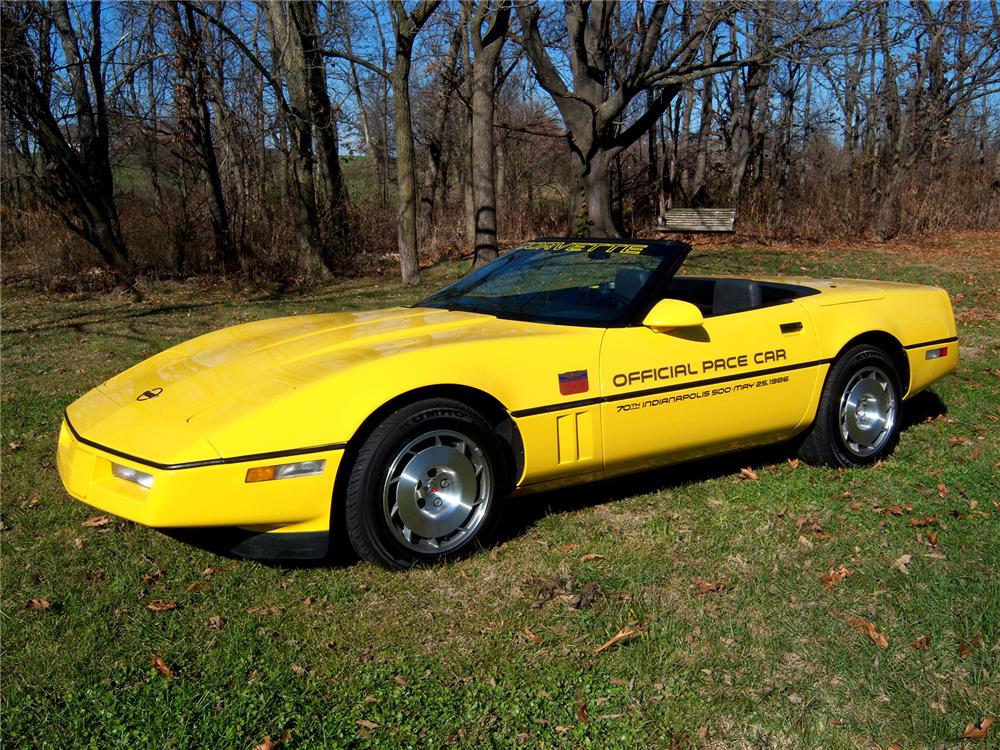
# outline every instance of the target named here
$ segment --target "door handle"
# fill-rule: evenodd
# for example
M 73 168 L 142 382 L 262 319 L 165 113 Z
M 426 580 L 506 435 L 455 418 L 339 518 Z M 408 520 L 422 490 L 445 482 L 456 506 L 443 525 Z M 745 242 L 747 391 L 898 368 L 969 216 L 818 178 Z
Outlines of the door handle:
M 797 321 L 796 322 L 784 323 L 780 324 L 780 329 L 783 334 L 786 334 L 801 331 L 803 328 L 803 324 Z

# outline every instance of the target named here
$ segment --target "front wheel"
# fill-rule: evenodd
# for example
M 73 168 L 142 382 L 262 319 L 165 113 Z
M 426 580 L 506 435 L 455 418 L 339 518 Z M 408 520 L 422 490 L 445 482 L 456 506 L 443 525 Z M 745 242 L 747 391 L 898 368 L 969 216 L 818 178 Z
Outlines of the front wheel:
M 815 421 L 800 444 L 800 455 L 810 463 L 844 467 L 853 467 L 871 464 L 885 457 L 894 449 L 899 437 L 901 391 L 898 374 L 892 361 L 881 349 L 868 345 L 859 345 L 850 349 L 839 358 L 831 369 L 823 389 Z
M 501 441 L 479 413 L 460 402 L 447 399 L 430 399 L 405 406 L 378 425 L 360 448 L 350 475 L 344 504 L 349 539 L 361 558 L 390 567 L 407 568 L 417 564 L 433 562 L 467 550 L 491 532 L 499 517 L 500 502 L 507 481 Z

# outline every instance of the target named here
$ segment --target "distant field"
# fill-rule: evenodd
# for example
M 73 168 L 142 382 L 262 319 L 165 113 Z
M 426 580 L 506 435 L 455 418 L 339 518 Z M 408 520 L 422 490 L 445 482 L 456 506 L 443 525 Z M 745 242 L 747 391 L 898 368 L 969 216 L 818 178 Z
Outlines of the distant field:
M 122 520 L 93 528 L 84 522 L 99 513 L 64 494 L 54 468 L 55 441 L 64 406 L 105 378 L 174 343 L 218 327 L 261 317 L 404 304 L 462 273 L 465 264 L 437 266 L 419 291 L 387 280 L 354 280 L 295 294 L 187 284 L 154 285 L 140 304 L 124 296 L 53 295 L 3 288 L 2 380 L 2 743 L 5 747 L 182 748 L 268 748 L 265 736 L 284 747 L 579 747 L 830 750 L 999 747 L 1000 723 L 984 741 L 959 741 L 966 727 L 1000 712 L 1000 234 L 979 233 L 870 247 L 703 246 L 692 256 L 690 272 L 811 274 L 893 279 L 946 286 L 953 298 L 962 342 L 961 370 L 914 403 L 898 451 L 883 466 L 840 472 L 797 463 L 788 449 L 741 454 L 511 503 L 499 542 L 468 559 L 428 570 L 394 574 L 366 564 L 289 567 L 223 558 Z M 870 621 L 888 647 L 851 626 L 852 617 Z M 599 654 L 594 651 L 626 626 L 635 633 Z

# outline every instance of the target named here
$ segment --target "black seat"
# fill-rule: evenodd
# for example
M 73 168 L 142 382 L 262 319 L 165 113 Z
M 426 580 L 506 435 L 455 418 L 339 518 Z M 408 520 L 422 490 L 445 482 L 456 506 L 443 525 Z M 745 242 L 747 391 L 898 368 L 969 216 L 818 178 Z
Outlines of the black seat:
M 618 271 L 615 278 L 614 289 L 617 294 L 629 299 L 635 299 L 643 285 L 645 284 L 649 277 L 649 272 L 641 269 L 624 268 Z
M 762 306 L 762 291 L 760 286 L 757 282 L 747 279 L 720 279 L 715 282 L 712 314 L 718 316 L 752 309 Z

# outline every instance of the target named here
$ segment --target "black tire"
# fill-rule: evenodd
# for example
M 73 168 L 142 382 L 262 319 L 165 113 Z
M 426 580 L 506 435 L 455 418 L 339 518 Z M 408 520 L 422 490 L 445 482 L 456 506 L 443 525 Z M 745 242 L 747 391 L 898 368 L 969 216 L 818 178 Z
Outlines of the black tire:
M 863 344 L 852 347 L 836 360 L 827 377 L 813 424 L 800 443 L 799 455 L 810 464 L 823 464 L 835 467 L 856 467 L 872 464 L 891 453 L 899 440 L 902 393 L 897 369 L 885 352 L 873 346 Z
M 395 569 L 437 562 L 472 550 L 492 533 L 499 519 L 502 501 L 507 492 L 509 473 L 501 440 L 482 416 L 469 406 L 452 399 L 434 398 L 407 405 L 381 422 L 364 441 L 350 470 L 344 501 L 347 533 L 353 547 L 362 559 Z

